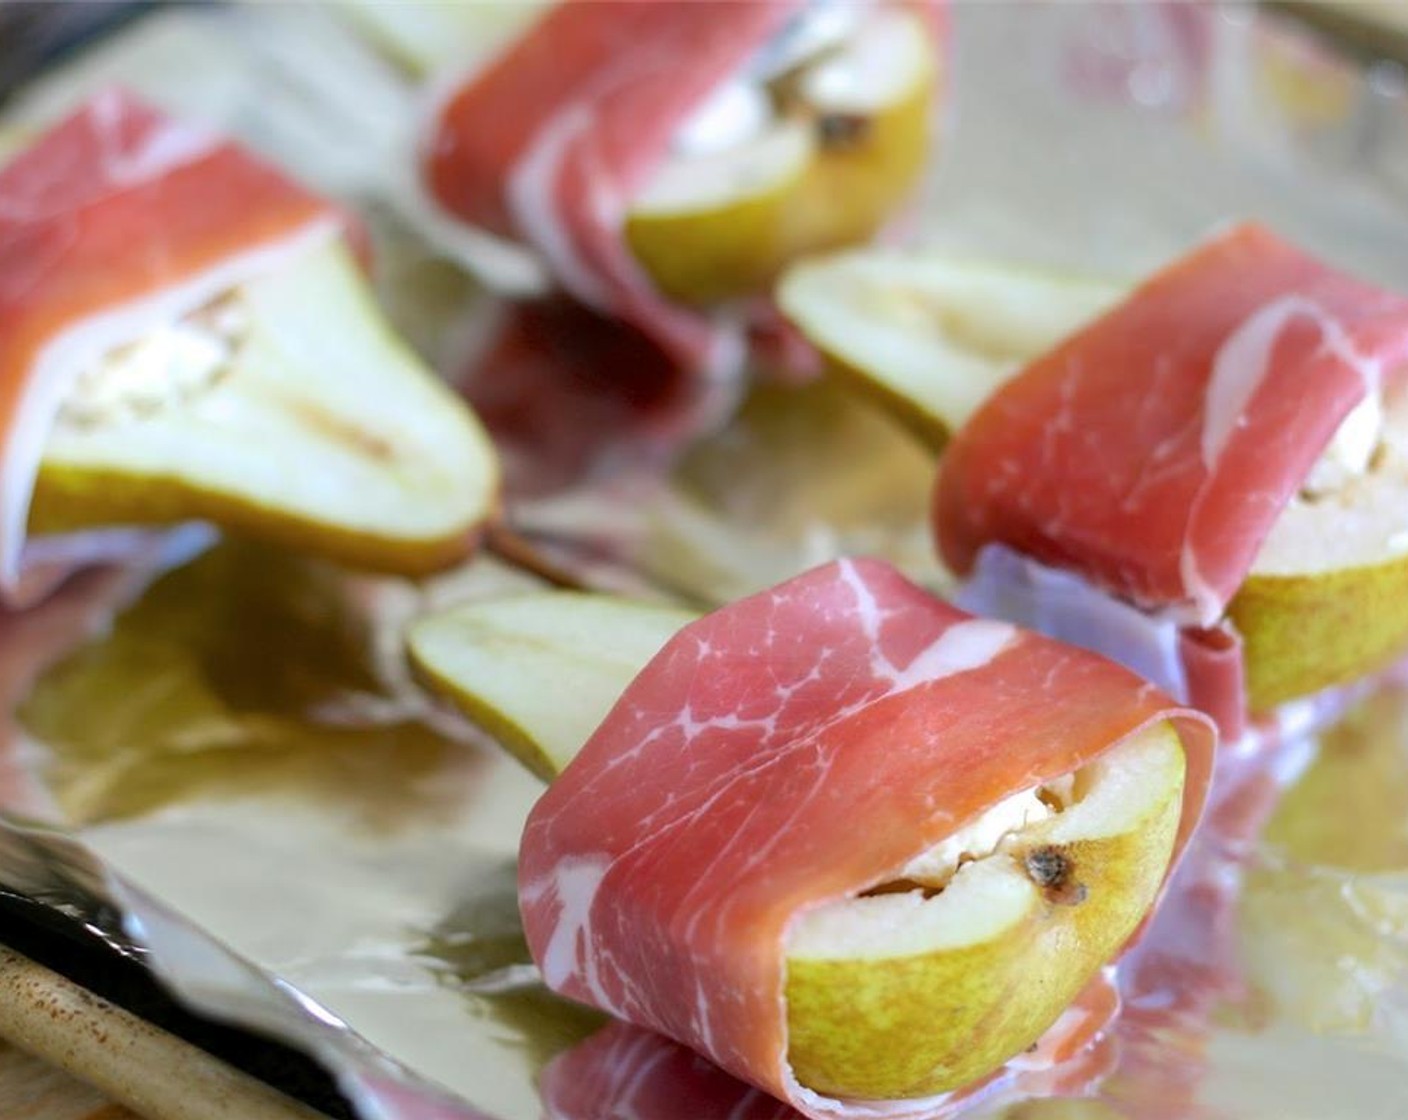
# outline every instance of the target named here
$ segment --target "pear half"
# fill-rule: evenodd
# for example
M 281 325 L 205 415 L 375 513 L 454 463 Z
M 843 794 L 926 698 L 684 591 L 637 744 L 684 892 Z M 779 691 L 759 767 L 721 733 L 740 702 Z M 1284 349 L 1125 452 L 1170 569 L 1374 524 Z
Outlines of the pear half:
M 927 444 L 938 449 L 1011 374 L 1116 302 L 1125 290 L 1115 283 L 939 254 L 872 249 L 854 251 L 799 263 L 785 272 L 776 292 L 782 312 L 853 386 L 874 397 Z
M 1170 861 L 1182 809 L 1185 757 L 1173 726 L 1162 723 L 1126 741 L 1070 777 L 1008 797 L 862 895 L 819 907 L 798 917 L 788 934 L 786 990 L 790 1063 L 801 1084 L 843 1098 L 907 1098 L 938 1094 L 979 1079 L 1033 1044 L 1132 934 L 1158 894 Z M 493 733 L 537 774 L 549 779 L 569 761 L 645 663 L 689 617 L 682 612 L 575 593 L 548 592 L 460 607 L 414 624 L 408 634 L 410 657 L 420 676 Z
M 1227 613 L 1243 640 L 1249 710 L 1263 712 L 1293 699 L 1365 677 L 1408 651 L 1408 395 L 1400 394 L 1387 407 L 1376 432 L 1367 432 L 1358 457 L 1363 469 L 1340 469 L 1327 487 L 1307 486 L 1285 507 L 1259 552 L 1251 572 L 1230 604 Z
M 916 14 L 893 8 L 865 18 L 846 41 L 753 88 L 753 114 L 762 118 L 752 129 L 741 123 L 734 141 L 676 153 L 661 166 L 630 204 L 625 230 L 627 244 L 660 289 L 675 299 L 704 303 L 752 293 L 767 285 L 787 263 L 798 256 L 868 239 L 913 189 L 927 158 L 938 66 L 929 32 Z M 722 90 L 738 100 L 711 107 L 720 114 L 748 114 L 748 90 Z
M 432 375 L 383 322 L 352 254 L 338 241 L 302 252 L 284 268 L 245 282 L 202 309 L 108 356 L 79 375 L 47 440 L 31 507 L 29 531 L 36 535 L 124 524 L 165 524 L 195 519 L 364 568 L 419 574 L 463 557 L 497 503 L 498 469 L 488 438 L 462 400 Z
M 544 781 L 550 781 L 566 766 L 631 681 L 672 636 L 697 616 L 684 610 L 567 591 L 536 593 L 471 604 L 421 619 L 409 628 L 407 638 L 413 670 L 432 690 L 447 697 Z M 545 689 L 551 688 L 551 701 L 545 703 Z

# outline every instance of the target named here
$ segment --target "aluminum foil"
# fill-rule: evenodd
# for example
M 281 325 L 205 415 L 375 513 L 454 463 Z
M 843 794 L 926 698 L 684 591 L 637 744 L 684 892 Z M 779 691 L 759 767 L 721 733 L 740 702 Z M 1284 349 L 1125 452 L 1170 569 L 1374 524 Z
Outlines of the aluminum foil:
M 423 585 L 357 577 L 230 541 L 165 574 L 88 573 L 32 612 L 0 617 L 0 682 L 15 713 L 0 756 L 0 879 L 77 917 L 147 964 L 192 1007 L 288 1039 L 325 1063 L 365 1118 L 782 1116 L 776 1106 L 660 1040 L 612 1027 L 539 986 L 518 928 L 512 876 L 517 834 L 539 786 L 493 745 L 430 702 L 408 678 L 398 638 L 405 621 L 436 606 L 538 585 L 534 575 L 489 558 Z M 1397 66 L 1355 64 L 1259 10 L 1179 4 L 1025 5 L 958 5 L 950 106 L 937 165 L 909 231 L 924 244 L 1064 268 L 1133 278 L 1221 221 L 1255 215 L 1351 269 L 1408 290 L 1408 111 Z M 1273 759 L 1228 756 L 1211 820 L 1150 935 L 1123 968 L 1125 1010 L 1105 1044 L 1052 1079 L 1022 1079 L 970 1112 L 987 1117 L 1387 1117 L 1408 1114 L 1408 845 L 1408 693 L 1387 688 L 1318 740 L 1285 745 Z M 824 383 L 758 387 L 735 423 L 679 456 L 661 451 L 655 412 L 626 400 L 551 478 L 521 476 L 511 511 L 518 531 L 585 580 L 700 605 L 723 601 L 845 550 L 884 554 L 941 588 L 925 527 L 932 461 L 896 424 Z M 487 342 L 513 313 L 428 243 L 403 190 L 407 130 L 425 95 L 331 12 L 310 5 L 159 11 L 65 65 L 13 106 L 5 124 L 29 128 L 53 117 L 95 82 L 120 79 L 178 110 L 226 127 L 374 217 L 380 281 L 391 315 L 447 377 L 468 382 Z M 531 466 L 564 441 L 532 424 L 499 436 Z M 600 402 L 589 370 L 566 395 Z

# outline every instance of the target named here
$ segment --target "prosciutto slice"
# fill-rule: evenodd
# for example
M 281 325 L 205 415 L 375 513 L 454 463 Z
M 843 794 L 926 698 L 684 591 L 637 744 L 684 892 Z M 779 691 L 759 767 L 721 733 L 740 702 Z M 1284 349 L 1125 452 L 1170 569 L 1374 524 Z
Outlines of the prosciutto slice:
M 111 351 L 179 318 L 230 288 L 343 229 L 339 214 L 328 204 L 239 148 L 202 129 L 172 121 L 117 89 L 101 93 L 0 169 L 0 594 L 17 588 L 29 503 L 47 435 L 65 395 L 79 375 Z
M 1164 694 L 1113 662 L 999 622 L 977 619 L 933 597 L 878 561 L 841 560 L 718 611 L 683 629 L 641 673 L 529 817 L 520 851 L 520 899 L 529 946 L 550 988 L 670 1036 L 808 1115 L 914 1115 L 935 1101 L 843 1106 L 798 1085 L 787 1064 L 784 952 L 788 926 L 800 913 L 883 883 L 918 855 L 1006 796 L 1077 769 L 1157 720 L 1174 720 L 1186 745 L 1187 775 L 1179 848 L 1197 820 L 1208 778 L 1214 736 L 1206 717 L 1175 707 Z
M 1408 362 L 1408 301 L 1330 268 L 1261 227 L 1248 223 L 1224 232 L 1154 276 L 1117 307 L 1026 368 L 1000 389 L 954 439 L 945 456 L 936 502 L 936 527 L 945 561 L 966 575 L 982 547 L 998 542 L 1047 564 L 1076 571 L 1095 585 L 1146 610 L 1163 610 L 1190 626 L 1213 627 L 1249 572 L 1262 542 L 1350 411 L 1390 372 Z
M 1251 570 L 1259 548 L 1352 409 L 1408 360 L 1408 301 L 1334 270 L 1263 228 L 1249 223 L 1229 229 L 1155 275 L 1120 305 L 1026 368 L 998 391 L 956 437 L 945 454 L 935 501 L 937 535 L 944 559 L 966 576 L 995 545 L 1066 573 L 1180 628 L 1187 700 L 1220 715 L 1225 730 L 1235 734 L 1242 699 L 1236 636 L 1222 621 L 1227 605 Z

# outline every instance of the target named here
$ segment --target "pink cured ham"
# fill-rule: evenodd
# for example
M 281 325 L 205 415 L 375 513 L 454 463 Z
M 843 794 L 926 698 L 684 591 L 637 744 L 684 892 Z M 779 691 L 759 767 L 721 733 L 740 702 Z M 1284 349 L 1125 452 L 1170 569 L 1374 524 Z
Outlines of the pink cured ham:
M 342 231 L 342 219 L 330 205 L 234 145 L 202 129 L 171 120 L 118 90 L 99 94 L 0 170 L 0 483 L 0 591 L 16 587 L 29 502 L 47 434 L 66 393 L 80 373 L 112 350 L 180 317 L 255 274 L 278 267 L 289 256 Z
M 841 560 L 718 611 L 681 631 L 642 672 L 530 816 L 520 850 L 520 901 L 532 955 L 552 989 L 684 1042 L 733 1074 L 812 1115 L 832 1115 L 836 1105 L 797 1085 L 787 1065 L 783 951 L 788 925 L 801 912 L 881 884 L 913 858 L 1006 796 L 1075 770 L 1157 720 L 1174 720 L 1183 736 L 1189 766 L 1180 847 L 1196 822 L 1206 787 L 1214 739 L 1210 723 L 1108 660 L 1001 623 L 973 618 L 912 585 L 885 563 Z M 887 1115 L 916 1115 L 917 1101 L 885 1106 Z
M 576 298 L 645 329 L 688 368 L 725 372 L 742 359 L 741 340 L 697 312 L 673 303 L 658 291 L 623 239 L 628 204 L 669 153 L 671 142 L 690 115 L 720 84 L 741 71 L 804 6 L 803 0 L 696 0 L 686 3 L 569 0 L 554 7 L 507 50 L 451 93 L 438 111 L 424 152 L 423 175 L 430 193 L 443 209 L 467 222 L 530 245 L 550 262 L 559 281 Z M 938 36 L 943 29 L 939 4 L 916 3 Z
M 1146 610 L 1161 611 L 1192 627 L 1216 627 L 1272 526 L 1353 407 L 1408 360 L 1408 300 L 1339 273 L 1257 225 L 1241 225 L 1213 238 L 1142 285 L 1126 301 L 1027 367 L 998 391 L 957 435 L 945 454 L 936 500 L 936 529 L 944 558 L 960 575 L 971 571 L 980 549 L 996 542 L 1048 565 L 1075 571 L 1093 584 Z

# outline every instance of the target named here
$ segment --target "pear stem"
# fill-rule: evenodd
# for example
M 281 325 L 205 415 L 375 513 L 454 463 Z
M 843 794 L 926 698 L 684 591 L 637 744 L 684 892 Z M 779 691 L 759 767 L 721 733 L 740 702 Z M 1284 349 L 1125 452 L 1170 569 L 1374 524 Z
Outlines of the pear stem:
M 569 568 L 548 558 L 532 538 L 521 533 L 505 522 L 499 520 L 486 529 L 483 544 L 485 551 L 511 567 L 541 579 L 549 585 L 560 589 L 608 594 L 623 594 L 623 586 L 590 582 Z M 653 572 L 641 571 L 618 560 L 607 562 L 629 579 L 636 590 L 666 596 L 676 605 L 702 613 L 717 609 L 721 603 Z
M 588 591 L 592 589 L 572 572 L 548 559 L 532 542 L 505 522 L 499 520 L 487 528 L 484 540 L 485 550 L 507 565 L 542 580 L 551 586 L 565 590 Z

